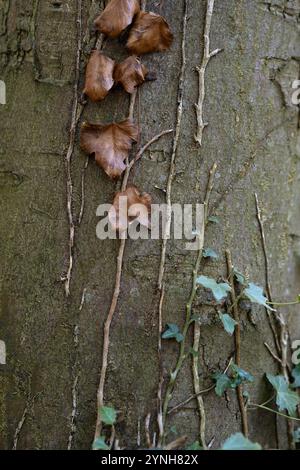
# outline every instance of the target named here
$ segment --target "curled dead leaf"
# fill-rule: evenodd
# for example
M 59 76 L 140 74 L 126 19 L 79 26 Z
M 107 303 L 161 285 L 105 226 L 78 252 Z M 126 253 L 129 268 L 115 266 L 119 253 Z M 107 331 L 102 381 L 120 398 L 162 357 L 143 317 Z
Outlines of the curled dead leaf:
M 154 52 L 161 52 L 167 50 L 171 45 L 173 40 L 173 36 L 165 19 L 161 16 L 151 12 L 140 12 L 137 16 L 129 35 L 127 43 L 127 47 L 131 53 L 138 55 Z
M 117 193 L 114 199 L 113 204 L 108 214 L 109 220 L 113 228 L 117 231 L 121 232 L 126 231 L 131 223 L 136 222 L 148 228 L 150 227 L 151 197 L 149 194 L 141 192 L 135 185 L 130 185 L 125 191 Z
M 110 1 L 104 10 L 102 14 L 97 17 L 95 21 L 95 25 L 98 30 L 109 37 L 114 38 L 120 35 L 122 31 L 126 29 L 132 22 L 134 17 L 140 10 L 140 5 L 138 0 L 110 0 Z
M 114 84 L 113 74 L 115 65 L 115 61 L 106 56 L 98 50 L 93 50 L 86 68 L 85 86 L 83 92 L 85 94 L 93 101 L 99 101 L 104 99 Z
M 137 140 L 138 134 L 138 127 L 129 119 L 128 119 L 119 123 L 114 123 L 107 125 L 83 123 L 81 129 L 80 144 L 83 151 L 90 155 L 94 154 L 96 162 L 106 172 L 109 177 L 114 178 L 119 178 L 126 168 L 124 161 L 127 158 L 133 142 Z
M 117 84 L 121 84 L 128 93 L 133 93 L 137 86 L 141 85 L 145 80 L 148 72 L 146 67 L 140 62 L 136 56 L 130 56 L 121 63 L 116 65 L 114 72 L 114 79 Z

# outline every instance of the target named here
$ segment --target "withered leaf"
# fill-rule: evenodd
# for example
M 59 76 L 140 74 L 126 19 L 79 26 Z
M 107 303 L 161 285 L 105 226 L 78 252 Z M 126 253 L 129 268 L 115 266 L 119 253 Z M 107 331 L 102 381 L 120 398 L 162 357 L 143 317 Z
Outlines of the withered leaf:
M 106 125 L 87 123 L 83 123 L 81 129 L 80 144 L 83 151 L 90 155 L 94 154 L 96 162 L 107 174 L 110 178 L 118 178 L 126 168 L 124 161 L 127 158 L 133 142 L 137 140 L 138 134 L 138 127 L 129 119 L 128 119 L 119 123 L 114 123 Z
M 98 30 L 109 37 L 114 38 L 120 35 L 122 31 L 128 27 L 132 22 L 134 17 L 140 10 L 140 5 L 138 0 L 110 0 L 110 1 L 104 10 L 102 14 L 97 17 L 95 21 L 95 25 Z
M 119 232 L 126 231 L 128 227 L 131 223 L 136 222 L 148 228 L 150 227 L 151 197 L 149 194 L 141 192 L 135 185 L 130 185 L 125 191 L 117 193 L 114 199 L 113 204 L 108 214 L 109 220 L 113 228 Z
M 114 72 L 114 79 L 117 84 L 121 84 L 128 93 L 133 93 L 137 86 L 141 85 L 145 80 L 146 76 L 148 72 L 146 67 L 140 62 L 136 56 L 130 56 L 121 63 L 116 65 Z
M 97 50 L 93 50 L 86 68 L 85 86 L 83 92 L 85 94 L 93 101 L 99 101 L 104 99 L 114 84 L 113 74 L 114 70 L 115 62 L 111 59 L 99 51 Z
M 173 40 L 173 36 L 165 19 L 161 16 L 151 12 L 140 12 L 137 16 L 131 29 L 127 43 L 127 47 L 131 53 L 138 55 L 154 52 L 161 52 L 167 50 L 171 45 Z

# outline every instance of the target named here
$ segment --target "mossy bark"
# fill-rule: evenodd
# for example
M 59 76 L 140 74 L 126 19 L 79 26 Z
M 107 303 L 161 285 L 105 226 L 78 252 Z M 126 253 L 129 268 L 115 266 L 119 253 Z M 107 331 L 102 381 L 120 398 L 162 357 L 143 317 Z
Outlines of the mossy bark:
M 12 449 L 15 430 L 25 408 L 29 404 L 28 413 L 18 440 L 18 449 L 66 449 L 69 437 L 74 374 L 78 376 L 77 430 L 74 437 L 74 449 L 90 449 L 96 416 L 96 393 L 101 362 L 103 325 L 110 303 L 113 289 L 118 241 L 99 241 L 96 236 L 96 208 L 101 203 L 111 203 L 116 187 L 92 161 L 86 171 L 85 211 L 81 226 L 76 228 L 74 263 L 70 298 L 66 300 L 60 277 L 67 270 L 68 224 L 66 213 L 66 183 L 64 159 L 68 142 L 76 51 L 77 1 L 3 0 L 0 4 L 0 77 L 7 85 L 7 104 L 0 107 L 1 148 L 0 187 L 1 278 L 0 339 L 6 342 L 8 364 L 0 366 L 0 449 Z M 206 243 L 221 254 L 219 261 L 202 264 L 206 275 L 221 276 L 226 274 L 225 249 L 231 249 L 234 264 L 257 284 L 264 285 L 264 266 L 260 235 L 256 219 L 254 193 L 258 193 L 265 222 L 274 297 L 281 300 L 293 298 L 299 282 L 299 156 L 299 109 L 291 103 L 291 82 L 299 77 L 299 1 L 216 1 L 211 33 L 212 48 L 225 49 L 208 66 L 206 78 L 207 94 L 203 111 L 209 124 L 205 131 L 201 151 L 194 142 L 196 121 L 194 104 L 197 100 L 197 75 L 194 69 L 201 61 L 206 1 L 190 0 L 186 47 L 187 63 L 183 97 L 184 111 L 172 197 L 174 203 L 194 203 L 203 201 L 209 168 L 215 162 L 219 163 L 211 206 L 222 223 L 209 226 Z M 105 395 L 106 402 L 121 411 L 117 432 L 122 447 L 136 447 L 139 420 L 142 428 L 146 414 L 152 412 L 151 430 L 155 426 L 156 392 L 159 375 L 157 354 L 158 304 L 157 283 L 161 244 L 154 241 L 127 241 L 120 298 L 112 327 L 108 374 Z M 140 91 L 140 119 L 143 143 L 159 132 L 175 126 L 178 80 L 181 64 L 183 0 L 164 1 L 162 10 L 175 35 L 174 45 L 168 53 L 145 56 L 144 63 L 152 70 L 157 70 L 158 81 L 145 84 Z M 272 336 L 263 308 L 252 308 L 251 318 L 242 310 L 242 367 L 255 375 L 255 383 L 248 388 L 255 402 L 265 401 L 272 394 L 264 378 L 265 371 L 276 372 L 277 366 L 265 348 L 265 340 L 273 347 Z M 185 306 L 189 294 L 195 254 L 185 250 L 183 241 L 170 241 L 168 248 L 164 321 L 183 325 Z M 213 308 L 202 307 L 200 295 L 193 311 L 201 316 L 202 329 L 199 367 L 203 388 L 210 384 L 212 372 L 224 367 L 234 348 L 233 340 L 221 328 Z M 153 195 L 154 202 L 162 203 L 167 179 L 172 142 L 172 136 L 157 142 L 137 166 L 131 181 Z M 204 396 L 207 419 L 207 439 L 215 437 L 214 448 L 242 426 L 235 394 L 228 400 L 219 398 L 212 392 Z M 108 122 L 127 116 L 129 97 L 117 89 L 100 104 L 87 104 L 83 120 Z M 268 448 L 276 446 L 275 416 L 260 410 L 249 412 L 250 438 Z M 168 439 L 172 440 L 171 426 L 175 425 L 179 435 L 187 434 L 190 442 L 197 440 L 198 420 L 196 403 L 192 403 L 167 421 Z M 81 202 L 81 174 L 85 161 L 77 140 L 72 165 L 74 216 L 78 216 Z M 191 362 L 188 357 L 180 374 L 172 405 L 192 394 Z M 170 341 L 163 344 L 165 377 L 176 361 L 177 345 Z M 100 3 L 86 0 L 83 4 L 83 29 L 90 25 Z M 116 40 L 106 42 L 106 53 L 118 59 L 126 55 L 124 45 Z M 293 338 L 300 339 L 296 308 L 291 312 Z M 286 448 L 285 423 L 280 421 L 280 447 Z M 85 37 L 82 70 L 91 42 L 88 33 Z M 146 7 L 158 12 L 157 1 L 150 0 Z M 78 347 L 74 343 L 74 327 L 79 326 Z M 83 309 L 79 310 L 83 289 L 86 293 Z

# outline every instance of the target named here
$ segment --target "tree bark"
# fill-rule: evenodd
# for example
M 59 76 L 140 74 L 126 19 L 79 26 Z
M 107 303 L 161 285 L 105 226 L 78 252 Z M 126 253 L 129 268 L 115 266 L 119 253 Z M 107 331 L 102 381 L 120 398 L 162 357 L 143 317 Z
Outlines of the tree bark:
M 101 364 L 103 327 L 111 301 L 119 240 L 101 241 L 96 237 L 97 205 L 111 202 L 118 187 L 91 161 L 85 171 L 85 203 L 82 224 L 78 224 L 82 193 L 82 175 L 86 157 L 80 150 L 78 131 L 70 167 L 73 187 L 72 210 L 75 223 L 74 263 L 68 299 L 61 280 L 68 268 L 69 221 L 67 216 L 65 158 L 69 142 L 77 50 L 77 1 L 3 0 L 0 4 L 0 79 L 6 81 L 7 105 L 0 105 L 1 165 L 0 169 L 1 253 L 0 340 L 6 341 L 7 365 L 0 365 L 0 450 L 13 448 L 16 432 L 26 409 L 25 419 L 17 438 L 17 449 L 66 449 L 71 435 L 72 449 L 90 449 L 96 418 L 96 396 Z M 198 100 L 198 68 L 202 58 L 206 0 L 189 0 L 186 44 L 186 65 L 183 90 L 183 111 L 172 191 L 172 203 L 191 204 L 203 202 L 210 168 L 217 161 L 218 167 L 211 199 L 211 214 L 219 216 L 220 224 L 209 224 L 205 243 L 220 254 L 219 260 L 202 262 L 201 271 L 207 276 L 226 278 L 225 250 L 229 249 L 235 266 L 257 284 L 265 287 L 265 266 L 254 196 L 258 194 L 263 216 L 270 266 L 270 278 L 274 300 L 284 301 L 295 298 L 300 278 L 299 108 L 291 102 L 292 82 L 299 78 L 299 1 L 216 0 L 210 34 L 211 50 L 222 48 L 223 52 L 211 58 L 205 73 L 206 94 L 203 111 L 208 126 L 204 129 L 201 149 L 194 139 L 197 122 L 194 105 Z M 127 240 L 120 295 L 111 330 L 105 402 L 120 411 L 116 431 L 121 447 L 136 448 L 139 425 L 141 430 L 142 446 L 146 445 L 143 431 L 146 414 L 151 413 L 150 434 L 156 431 L 156 397 L 160 373 L 157 349 L 159 292 L 157 286 L 162 241 Z M 157 81 L 147 83 L 140 88 L 135 115 L 140 120 L 142 145 L 161 131 L 176 127 L 178 88 L 182 56 L 182 23 L 185 0 L 163 1 L 161 10 L 176 37 L 170 52 L 142 57 L 146 67 L 157 72 Z M 247 388 L 254 403 L 263 403 L 273 394 L 264 377 L 266 372 L 278 373 L 278 366 L 264 345 L 265 341 L 276 351 L 266 313 L 262 307 L 241 308 L 241 366 L 256 378 Z M 176 323 L 182 328 L 191 286 L 195 252 L 185 251 L 185 241 L 169 240 L 167 248 L 163 324 Z M 201 316 L 199 367 L 202 389 L 210 387 L 213 372 L 225 368 L 234 351 L 234 340 L 223 331 L 213 307 L 204 306 L 208 298 L 200 291 L 192 312 Z M 129 180 L 151 195 L 155 203 L 164 203 L 168 175 L 173 143 L 171 134 L 156 142 L 137 164 Z M 203 396 L 206 415 L 206 436 L 216 449 L 233 433 L 241 430 L 240 410 L 235 393 L 220 399 L 212 390 Z M 264 448 L 287 447 L 286 421 L 260 409 L 248 412 L 250 440 L 259 442 Z M 85 105 L 81 121 L 103 122 L 120 121 L 128 115 L 129 97 L 124 91 L 114 90 L 102 103 Z M 167 442 L 187 434 L 189 445 L 198 439 L 199 421 L 197 404 L 196 399 L 167 418 Z M 92 25 L 95 15 L 102 7 L 102 2 L 84 0 L 82 11 L 82 48 L 79 90 L 82 89 L 85 63 L 95 40 Z M 187 357 L 177 382 L 171 406 L 175 406 L 193 394 L 192 357 Z M 170 341 L 162 341 L 164 384 L 177 359 L 178 345 Z M 117 61 L 127 56 L 123 40 L 107 40 L 104 51 Z M 286 310 L 293 338 L 300 339 L 299 309 L 297 305 Z M 157 1 L 147 0 L 147 10 L 161 12 Z

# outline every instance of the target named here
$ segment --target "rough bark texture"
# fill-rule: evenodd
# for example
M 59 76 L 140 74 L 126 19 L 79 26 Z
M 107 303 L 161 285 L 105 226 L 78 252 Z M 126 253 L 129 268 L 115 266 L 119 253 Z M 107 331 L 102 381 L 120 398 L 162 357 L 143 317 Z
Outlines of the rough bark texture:
M 70 298 L 66 301 L 60 276 L 66 269 L 68 238 L 64 160 L 67 145 L 73 94 L 74 67 L 76 55 L 76 1 L 2 0 L 0 4 L 0 77 L 7 84 L 7 106 L 0 106 L 1 155 L 0 180 L 1 284 L 0 339 L 5 341 L 8 353 L 7 366 L 0 365 L 0 449 L 12 449 L 14 433 L 28 401 L 29 410 L 18 440 L 18 449 L 65 449 L 69 440 L 74 376 L 78 375 L 77 427 L 73 449 L 89 449 L 92 440 L 96 416 L 96 394 L 101 360 L 103 325 L 112 296 L 118 241 L 99 241 L 96 237 L 96 206 L 112 201 L 116 187 L 92 161 L 86 171 L 86 204 L 82 225 L 76 229 L 74 264 Z M 206 78 L 207 94 L 203 113 L 209 125 L 205 130 L 201 151 L 194 143 L 196 121 L 194 104 L 197 100 L 197 74 L 195 70 L 201 59 L 206 1 L 190 0 L 186 48 L 187 66 L 184 90 L 184 112 L 172 202 L 195 203 L 203 200 L 209 167 L 216 161 L 218 168 L 212 202 L 222 224 L 209 226 L 206 244 L 222 254 L 218 262 L 205 262 L 205 275 L 226 275 L 224 249 L 231 248 L 234 264 L 255 282 L 264 286 L 264 268 L 260 236 L 255 214 L 254 192 L 258 193 L 264 215 L 271 267 L 271 278 L 274 298 L 282 300 L 294 298 L 300 278 L 299 116 L 297 107 L 290 104 L 291 82 L 299 77 L 299 1 L 216 1 L 211 33 L 211 48 L 225 48 L 208 66 Z M 157 352 L 158 303 L 157 282 L 161 244 L 157 241 L 128 241 L 126 250 L 120 299 L 112 328 L 108 376 L 105 392 L 106 402 L 121 411 L 117 432 L 122 447 L 135 447 L 139 420 L 143 423 L 148 411 L 155 417 L 157 384 L 159 379 Z M 158 71 L 158 81 L 143 85 L 140 92 L 140 108 L 143 143 L 159 132 L 175 126 L 178 79 L 180 68 L 183 1 L 164 1 L 162 11 L 176 36 L 170 52 L 144 57 L 145 66 Z M 248 388 L 254 401 L 260 403 L 271 396 L 263 375 L 266 371 L 275 372 L 278 368 L 264 346 L 264 340 L 273 346 L 272 335 L 263 309 L 254 307 L 251 313 L 256 325 L 250 322 L 246 312 L 242 311 L 242 366 L 256 377 L 255 383 Z M 168 248 L 164 320 L 182 325 L 190 287 L 195 254 L 184 250 L 184 242 L 170 242 Z M 198 298 L 194 311 L 202 317 L 200 369 L 203 388 L 209 385 L 212 372 L 225 366 L 234 348 L 233 339 L 224 333 L 213 309 L 201 306 L 203 295 Z M 138 165 L 134 175 L 134 183 L 153 196 L 154 202 L 164 202 L 164 193 L 155 187 L 165 188 L 173 137 L 166 137 L 154 146 Z M 227 401 L 210 392 L 204 399 L 207 416 L 207 441 L 215 437 L 213 447 L 217 448 L 224 439 L 242 428 L 235 393 Z M 122 91 L 114 91 L 100 104 L 88 104 L 84 112 L 84 120 L 109 122 L 127 117 L 129 97 Z M 265 447 L 276 447 L 274 415 L 260 410 L 249 412 L 250 437 Z M 168 428 L 175 424 L 179 435 L 187 434 L 190 443 L 198 439 L 198 419 L 195 401 L 168 420 Z M 74 190 L 73 213 L 79 214 L 81 200 L 81 172 L 86 160 L 77 143 L 72 163 Z M 172 406 L 192 394 L 191 360 L 187 359 L 176 388 Z M 175 362 L 178 347 L 171 342 L 163 342 L 163 353 L 166 375 Z M 101 3 L 85 0 L 83 4 L 83 31 L 90 24 Z M 115 39 L 105 45 L 106 53 L 115 59 L 126 57 L 125 49 Z M 292 336 L 300 339 L 300 324 L 294 320 L 295 312 L 291 308 Z M 284 423 L 280 423 L 280 446 L 286 447 Z M 157 1 L 147 1 L 147 8 L 158 13 Z M 78 348 L 74 342 L 74 328 L 79 325 Z M 79 311 L 83 288 L 86 292 L 84 307 Z M 85 35 L 85 53 L 90 47 L 89 35 Z M 82 71 L 86 59 L 83 54 Z

